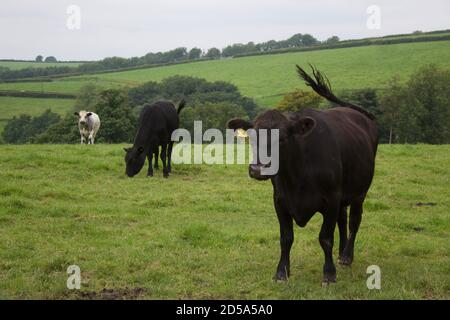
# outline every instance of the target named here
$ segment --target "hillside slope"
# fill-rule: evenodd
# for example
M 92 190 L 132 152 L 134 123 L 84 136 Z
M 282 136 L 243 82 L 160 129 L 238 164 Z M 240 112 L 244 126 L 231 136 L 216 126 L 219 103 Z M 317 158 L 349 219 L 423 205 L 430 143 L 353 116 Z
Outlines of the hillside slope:
M 52 82 L 38 83 L 0 83 L 0 90 L 10 89 L 75 93 L 85 82 L 94 82 L 106 88 L 125 86 L 134 86 L 150 80 L 159 81 L 167 77 L 179 74 L 205 78 L 209 80 L 222 80 L 231 82 L 238 86 L 244 95 L 252 97 L 265 106 L 273 106 L 286 93 L 303 86 L 296 76 L 294 68 L 295 64 L 305 65 L 310 62 L 314 64 L 329 77 L 335 89 L 384 88 L 387 80 L 395 74 L 401 75 L 402 79 L 406 79 L 416 68 L 424 64 L 433 63 L 450 68 L 450 41 L 441 41 L 437 42 L 399 44 L 393 45 L 373 46 L 271 55 L 246 57 L 242 58 L 200 62 L 121 72 L 100 74 L 93 76 L 83 76 L 59 79 Z

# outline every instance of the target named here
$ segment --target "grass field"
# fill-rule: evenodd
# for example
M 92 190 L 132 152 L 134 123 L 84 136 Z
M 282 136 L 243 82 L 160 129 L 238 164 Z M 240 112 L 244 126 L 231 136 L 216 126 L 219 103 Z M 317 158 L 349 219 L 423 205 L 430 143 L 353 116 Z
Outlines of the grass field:
M 297 78 L 295 71 L 295 63 L 305 66 L 310 62 L 314 64 L 328 76 L 336 90 L 346 89 L 377 88 L 382 88 L 386 86 L 386 82 L 395 74 L 401 75 L 404 80 L 419 67 L 425 64 L 433 63 L 446 67 L 450 67 L 450 41 L 438 41 L 440 42 L 416 43 L 362 47 L 306 52 L 291 53 L 201 62 L 121 72 L 98 74 L 91 77 L 87 75 L 43 83 L 0 83 L 0 90 L 8 89 L 74 93 L 85 83 L 89 81 L 96 81 L 104 87 L 133 86 L 150 80 L 159 81 L 167 77 L 179 74 L 199 77 L 211 80 L 224 80 L 236 84 L 244 95 L 254 98 L 264 106 L 273 106 L 281 99 L 282 95 L 304 85 Z
M 76 67 L 82 63 L 71 62 L 67 62 L 47 63 L 39 63 L 31 61 L 0 61 L 0 67 L 6 67 L 12 70 L 17 70 L 31 67 L 32 68 L 36 68 L 57 67 L 67 66 L 72 67 Z
M 62 115 L 68 111 L 72 108 L 74 104 L 74 100 L 68 99 L 53 99 L 31 98 L 4 97 L 0 97 L 0 132 L 2 132 L 7 120 L 11 119 L 13 116 L 17 116 L 21 114 L 28 114 L 32 116 L 36 116 L 39 115 L 47 109 L 51 109 L 52 111 Z
M 248 178 L 246 165 L 174 165 L 172 176 L 166 181 L 159 172 L 149 180 L 143 172 L 133 179 L 124 177 L 123 145 L 26 145 L 22 146 L 0 146 L 0 298 L 71 298 L 75 299 L 102 298 L 169 298 L 308 299 L 312 298 L 327 299 L 450 299 L 450 233 L 450 146 L 380 146 L 375 179 L 365 204 L 365 212 L 356 244 L 355 260 L 351 268 L 337 267 L 337 283 L 326 288 L 321 287 L 323 254 L 317 239 L 321 222 L 319 214 L 303 229 L 296 227 L 296 237 L 291 255 L 291 277 L 288 283 L 275 283 L 271 280 L 279 257 L 278 225 L 271 199 L 272 189 L 270 182 L 257 182 Z M 80 266 L 82 275 L 82 287 L 79 292 L 66 289 L 67 267 L 73 264 Z M 366 286 L 366 267 L 376 264 L 382 269 L 381 290 L 368 290 Z M 334 251 L 337 255 L 338 236 Z M 430 207 L 419 203 L 434 203 Z

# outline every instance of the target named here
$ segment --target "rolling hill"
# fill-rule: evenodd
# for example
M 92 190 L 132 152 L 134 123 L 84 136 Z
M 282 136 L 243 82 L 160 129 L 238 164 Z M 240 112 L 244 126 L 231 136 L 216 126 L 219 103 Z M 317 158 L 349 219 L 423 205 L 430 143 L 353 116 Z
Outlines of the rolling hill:
M 244 57 L 240 58 L 205 61 L 157 67 L 145 68 L 136 70 L 112 72 L 72 77 L 59 78 L 49 82 L 22 82 L 0 83 L 0 90 L 16 90 L 20 91 L 69 93 L 74 95 L 85 83 L 92 82 L 104 88 L 134 87 L 147 81 L 160 81 L 167 77 L 175 75 L 183 75 L 199 77 L 214 81 L 219 80 L 229 81 L 237 86 L 244 95 L 254 98 L 261 105 L 267 107 L 273 107 L 281 98 L 285 94 L 297 88 L 304 88 L 302 82 L 297 77 L 295 71 L 295 64 L 305 66 L 309 63 L 313 63 L 328 76 L 335 90 L 350 90 L 368 88 L 383 89 L 390 78 L 396 74 L 400 75 L 401 79 L 405 79 L 421 65 L 433 63 L 441 66 L 450 68 L 450 41 L 435 41 L 433 42 L 424 42 L 347 48 Z M 38 104 L 37 100 L 30 100 L 29 104 L 22 98 L 15 103 L 14 111 L 6 111 L 11 105 L 12 98 L 7 101 L 0 99 L 0 112 L 9 116 L 21 113 L 27 113 L 28 106 Z

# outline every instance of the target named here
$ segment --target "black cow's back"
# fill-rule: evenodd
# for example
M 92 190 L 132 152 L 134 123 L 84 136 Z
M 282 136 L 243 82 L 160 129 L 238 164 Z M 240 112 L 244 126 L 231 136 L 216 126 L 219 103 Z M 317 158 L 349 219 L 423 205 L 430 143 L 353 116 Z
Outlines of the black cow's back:
M 355 198 L 359 197 L 369 189 L 373 177 L 375 165 L 375 159 L 378 142 L 378 137 L 377 128 L 375 122 L 363 114 L 355 110 L 344 107 L 335 107 L 325 111 L 309 110 L 302 111 L 302 116 L 308 115 L 312 117 L 316 120 L 317 124 L 313 134 L 305 140 L 318 154 L 313 154 L 311 164 L 319 159 L 325 163 L 315 163 L 325 170 L 331 169 L 339 183 L 344 203 L 351 203 Z
M 172 132 L 179 127 L 179 117 L 176 109 L 173 103 L 165 101 L 159 101 L 153 104 L 144 106 L 141 112 L 139 122 L 139 127 L 135 142 L 152 140 L 153 144 L 159 144 L 166 143 L 170 140 Z

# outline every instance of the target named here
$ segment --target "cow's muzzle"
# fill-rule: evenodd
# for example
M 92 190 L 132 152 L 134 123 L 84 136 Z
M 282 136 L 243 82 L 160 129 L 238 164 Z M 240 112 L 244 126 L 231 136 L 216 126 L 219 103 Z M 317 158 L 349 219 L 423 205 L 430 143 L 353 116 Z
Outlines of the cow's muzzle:
M 268 175 L 263 175 L 261 171 L 263 168 L 268 166 L 269 165 L 256 164 L 253 164 L 249 165 L 249 176 L 254 179 L 259 180 L 267 180 L 272 176 Z

